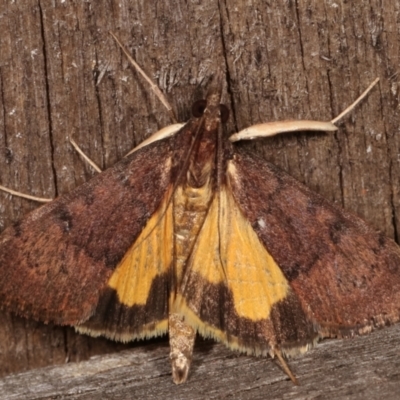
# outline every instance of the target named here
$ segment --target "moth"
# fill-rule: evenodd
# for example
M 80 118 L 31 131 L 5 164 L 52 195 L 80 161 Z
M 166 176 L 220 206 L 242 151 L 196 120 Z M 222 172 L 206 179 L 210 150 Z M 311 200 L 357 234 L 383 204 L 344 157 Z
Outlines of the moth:
M 57 324 L 74 326 L 79 332 L 125 342 L 169 334 L 172 375 L 175 383 L 185 382 L 188 376 L 196 333 L 222 342 L 232 349 L 252 355 L 278 357 L 289 376 L 295 380 L 283 358 L 305 352 L 323 337 L 347 337 L 364 333 L 399 320 L 400 296 L 400 249 L 395 242 L 378 233 L 359 218 L 335 207 L 281 170 L 245 148 L 235 145 L 235 140 L 259 137 L 287 130 L 335 130 L 333 123 L 303 122 L 253 126 L 228 138 L 224 137 L 221 126 L 228 120 L 228 110 L 221 103 L 222 76 L 217 74 L 205 99 L 194 103 L 190 121 L 161 132 L 114 166 L 71 192 L 35 210 L 22 220 L 7 228 L 0 236 L 0 303 L 2 307 L 24 317 Z

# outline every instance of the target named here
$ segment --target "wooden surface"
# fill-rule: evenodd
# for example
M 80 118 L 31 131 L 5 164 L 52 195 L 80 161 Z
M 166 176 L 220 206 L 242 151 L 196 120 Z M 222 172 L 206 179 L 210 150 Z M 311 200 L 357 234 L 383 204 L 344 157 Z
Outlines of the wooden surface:
M 399 366 L 400 362 L 397 346 L 400 340 L 400 325 L 374 333 L 368 336 L 341 341 L 333 340 L 323 342 L 315 349 L 304 356 L 289 362 L 300 382 L 300 386 L 295 386 L 272 360 L 235 355 L 223 346 L 209 341 L 198 343 L 195 347 L 195 358 L 189 381 L 185 384 L 178 386 L 172 383 L 170 367 L 167 357 L 169 350 L 166 342 L 140 347 L 135 349 L 107 355 L 97 356 L 88 361 L 44 368 L 6 377 L 0 380 L 0 391 L 2 398 L 10 400 L 41 399 L 191 399 L 216 399 L 227 398 L 256 400 L 275 399 L 336 399 L 363 400 L 398 399 L 400 388 Z
M 102 169 L 111 165 L 147 136 L 169 122 L 167 113 L 128 62 L 107 31 L 113 30 L 142 66 L 168 96 L 182 122 L 188 118 L 192 101 L 201 97 L 208 77 L 220 67 L 226 72 L 226 89 L 224 101 L 232 112 L 227 130 L 233 132 L 255 123 L 272 120 L 295 119 L 330 120 L 355 99 L 376 76 L 381 78 L 380 84 L 352 114 L 339 123 L 340 130 L 336 134 L 313 133 L 294 134 L 246 144 L 328 199 L 361 216 L 389 236 L 400 239 L 400 186 L 399 81 L 398 74 L 400 43 L 399 0 L 384 3 L 374 0 L 361 2 L 305 1 L 272 2 L 155 0 L 85 1 L 18 0 L 0 2 L 0 185 L 42 197 L 53 197 L 67 192 L 96 174 L 79 157 L 68 142 L 72 136 Z M 137 345 L 124 345 L 78 335 L 70 328 L 54 327 L 4 314 L 0 318 L 0 371 L 2 375 L 43 366 L 86 359 L 92 355 L 122 350 Z M 0 193 L 0 230 L 36 207 L 35 203 Z M 240 362 L 237 367 L 244 375 L 232 371 L 228 361 L 221 361 L 221 368 L 230 380 L 227 389 L 242 393 L 254 368 L 250 361 Z M 320 375 L 310 374 L 307 379 L 321 386 L 325 372 L 318 370 Z M 339 388 L 348 376 L 333 375 L 331 386 Z M 282 393 L 294 391 L 279 372 L 277 380 L 283 386 Z M 173 389 L 169 375 L 160 380 L 166 391 Z M 362 363 L 354 363 L 357 379 L 363 379 Z M 143 349 L 147 364 L 159 355 Z M 239 360 L 224 350 L 222 360 Z M 370 390 L 376 390 L 374 377 L 366 381 Z M 345 354 L 348 348 L 338 342 L 338 352 Z M 218 359 L 219 346 L 211 352 Z M 195 390 L 192 383 L 181 390 Z M 374 346 L 378 351 L 381 341 L 377 339 Z M 262 374 L 260 379 L 268 379 L 269 374 Z M 389 380 L 388 390 L 396 385 Z M 163 366 L 167 352 L 163 348 Z M 128 374 L 134 382 L 138 377 Z

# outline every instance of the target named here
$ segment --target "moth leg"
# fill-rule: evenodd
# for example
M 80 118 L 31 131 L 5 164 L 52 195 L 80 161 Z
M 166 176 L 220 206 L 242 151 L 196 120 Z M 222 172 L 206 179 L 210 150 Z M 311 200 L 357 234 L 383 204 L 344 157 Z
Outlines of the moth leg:
M 140 149 L 141 148 L 146 146 L 152 143 L 172 136 L 180 130 L 184 125 L 185 124 L 173 124 L 167 126 L 156 132 L 142 142 L 128 153 L 127 153 L 125 157 Z
M 335 118 L 328 122 L 307 120 L 291 121 L 278 121 L 253 125 L 242 130 L 230 136 L 229 141 L 234 142 L 241 140 L 252 140 L 257 138 L 274 136 L 283 133 L 302 131 L 334 131 L 338 129 L 334 124 L 355 108 L 360 101 L 366 97 L 369 92 L 378 82 L 380 78 L 376 78 L 369 86 L 354 102 Z
M 365 97 L 366 97 L 370 90 L 379 82 L 379 78 L 376 78 L 362 94 L 349 106 L 341 113 L 338 116 L 331 120 L 331 123 L 334 124 L 338 121 L 345 115 L 355 108 L 358 103 Z
M 14 196 L 31 200 L 41 203 L 45 203 L 53 201 L 55 199 L 37 197 L 9 189 L 1 185 L 0 186 L 0 190 L 1 190 Z M 82 156 L 85 161 L 93 167 L 96 171 L 97 172 L 101 172 L 101 169 L 82 151 L 75 141 L 74 141 L 71 137 L 70 142 L 76 151 Z
M 0 186 L 0 190 L 1 190 L 14 196 L 31 200 L 41 203 L 45 203 L 53 201 L 55 199 L 37 197 L 9 189 L 1 185 Z M 82 156 L 85 161 L 93 167 L 96 171 L 97 172 L 102 172 L 100 168 L 82 151 L 75 141 L 74 141 L 71 137 L 70 142 L 76 151 Z
M 196 334 L 195 330 L 185 322 L 181 316 L 176 313 L 169 313 L 169 331 L 170 353 L 170 357 L 172 368 L 172 375 L 174 383 L 179 384 L 184 383 L 187 379 L 192 359 L 194 343 Z
M 294 374 L 293 374 L 285 360 L 282 355 L 282 354 L 280 350 L 278 350 L 274 352 L 282 368 L 287 375 L 292 381 L 295 385 L 299 385 L 298 381 Z
M 143 147 L 144 147 L 156 141 L 164 139 L 172 136 L 176 133 L 182 128 L 184 124 L 174 124 L 166 127 L 156 132 L 144 141 L 129 152 L 126 156 L 127 156 Z M 50 202 L 55 199 L 37 197 L 12 190 L 0 185 L 0 190 L 15 196 L 31 200 L 42 203 Z M 89 165 L 91 165 L 94 170 L 99 173 L 103 171 L 82 151 L 82 150 L 74 140 L 75 139 L 70 138 L 70 142 L 74 148 Z
M 268 137 L 284 133 L 302 131 L 335 131 L 338 129 L 332 122 L 328 122 L 305 120 L 294 121 L 278 121 L 253 125 L 242 130 L 230 136 L 229 139 L 232 143 L 241 140 L 251 140 L 263 137 Z
M 15 196 L 19 197 L 24 198 L 38 202 L 45 203 L 53 201 L 55 199 L 43 198 L 42 198 L 25 194 L 17 191 L 12 190 L 0 185 L 0 190 Z

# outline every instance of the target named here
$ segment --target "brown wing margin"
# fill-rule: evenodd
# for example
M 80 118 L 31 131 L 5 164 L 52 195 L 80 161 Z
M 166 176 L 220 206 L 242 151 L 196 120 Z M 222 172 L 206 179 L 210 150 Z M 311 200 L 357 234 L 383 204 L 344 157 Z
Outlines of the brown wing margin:
M 321 336 L 347 336 L 364 333 L 375 327 L 398 321 L 400 313 L 400 248 L 395 242 L 376 232 L 361 219 L 338 209 L 282 171 L 258 157 L 242 149 L 236 149 L 236 154 L 229 166 L 229 179 L 234 197 L 240 208 L 250 222 L 261 241 L 280 267 L 300 301 L 307 316 L 315 325 Z
M 21 221 L 6 229 L 0 236 L 0 302 L 1 306 L 22 316 L 48 322 L 75 325 L 88 319 L 93 313 L 101 297 L 110 295 L 106 290 L 107 281 L 115 268 L 126 252 L 141 232 L 147 221 L 156 210 L 165 196 L 171 179 L 171 164 L 170 139 L 152 144 L 140 150 L 70 193 L 34 211 Z
M 221 186 L 219 192 L 215 194 L 190 256 L 178 295 L 177 310 L 185 317 L 186 321 L 204 337 L 212 337 L 223 342 L 229 347 L 249 354 L 264 355 L 274 355 L 277 348 L 287 355 L 300 354 L 314 343 L 316 335 L 311 324 L 307 319 L 293 291 L 279 268 L 260 242 L 248 221 L 242 214 L 226 186 Z

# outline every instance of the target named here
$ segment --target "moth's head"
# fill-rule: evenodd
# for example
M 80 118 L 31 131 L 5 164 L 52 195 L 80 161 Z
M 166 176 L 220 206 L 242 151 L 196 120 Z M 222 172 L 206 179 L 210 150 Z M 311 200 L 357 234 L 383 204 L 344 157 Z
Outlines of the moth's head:
M 229 109 L 225 105 L 220 103 L 222 94 L 223 82 L 223 76 L 221 70 L 218 73 L 214 75 L 211 81 L 207 92 L 206 99 L 199 100 L 194 103 L 192 107 L 192 114 L 195 118 L 199 118 L 204 117 L 206 121 L 212 121 L 225 123 L 229 117 Z

